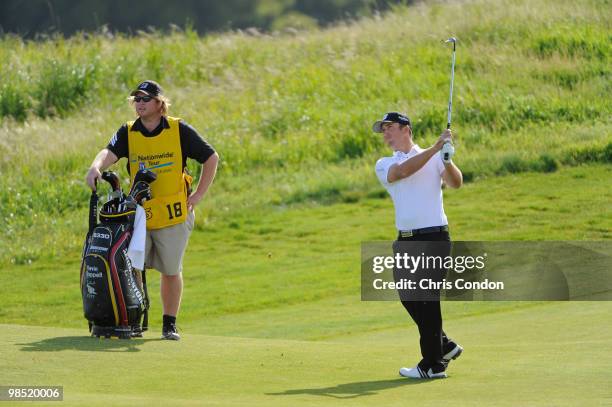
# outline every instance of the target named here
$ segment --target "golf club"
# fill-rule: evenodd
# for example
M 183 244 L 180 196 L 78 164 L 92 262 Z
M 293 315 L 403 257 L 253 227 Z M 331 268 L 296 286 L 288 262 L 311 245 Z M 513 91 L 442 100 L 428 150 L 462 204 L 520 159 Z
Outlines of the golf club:
M 151 194 L 150 183 L 156 180 L 157 176 L 155 173 L 149 170 L 139 170 L 135 176 L 132 187 L 128 195 L 130 197 L 134 199 L 136 203 L 141 204 L 143 199 L 151 199 Z
M 456 41 L 457 41 L 455 37 L 452 37 L 445 41 L 445 43 L 452 43 L 453 45 L 451 72 L 450 89 L 447 118 L 447 129 L 450 129 L 451 125 L 452 105 L 453 90 L 454 80 L 455 60 L 456 50 Z
M 456 49 L 456 43 L 457 39 L 455 37 L 451 37 L 444 42 L 446 43 L 452 43 L 453 45 L 450 86 L 449 98 L 447 116 L 447 129 L 450 129 L 451 125 L 452 107 L 452 103 L 454 80 L 455 61 Z M 450 142 L 444 145 L 442 150 L 443 158 L 444 163 L 450 161 L 451 154 L 450 150 L 454 150 Z
M 105 171 L 101 174 L 101 178 L 106 181 L 111 185 L 113 191 L 117 191 L 121 192 L 121 187 L 119 179 L 116 173 L 109 171 Z
M 110 184 L 112 189 L 108 196 L 107 203 L 104 205 L 108 207 L 113 207 L 113 211 L 118 209 L 116 205 L 123 195 L 121 187 L 120 181 L 116 173 L 111 171 L 104 171 L 101 175 L 102 179 Z

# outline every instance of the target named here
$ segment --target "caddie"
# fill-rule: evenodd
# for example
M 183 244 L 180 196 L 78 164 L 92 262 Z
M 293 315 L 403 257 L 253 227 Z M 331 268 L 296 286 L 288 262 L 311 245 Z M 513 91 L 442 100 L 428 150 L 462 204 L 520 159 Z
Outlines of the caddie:
M 146 226 L 145 267 L 157 269 L 161 274 L 160 288 L 163 311 L 162 339 L 180 340 L 176 323 L 183 292 L 182 263 L 187 243 L 195 222 L 194 207 L 201 201 L 215 177 L 219 156 L 194 128 L 179 118 L 169 116 L 168 111 L 170 104 L 160 85 L 152 80 L 145 80 L 136 87 L 128 99 L 134 108 L 137 118 L 122 125 L 111 138 L 107 146 L 99 152 L 93 161 L 86 176 L 87 185 L 94 190 L 102 171 L 122 158 L 128 158 L 127 166 L 131 182 L 139 169 L 149 169 L 156 173 L 157 179 L 151 186 L 152 199 L 145 202 Z M 198 184 L 194 191 L 192 187 L 192 179 L 187 170 L 187 158 L 193 159 L 202 164 Z

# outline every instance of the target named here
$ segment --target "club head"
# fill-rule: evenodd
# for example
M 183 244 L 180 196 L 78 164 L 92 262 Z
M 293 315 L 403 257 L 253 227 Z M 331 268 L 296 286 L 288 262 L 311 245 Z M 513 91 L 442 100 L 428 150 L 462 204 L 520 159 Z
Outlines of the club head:
M 443 42 L 448 43 L 453 43 L 453 44 L 457 42 L 457 39 L 455 37 L 451 37 Z
M 155 173 L 149 170 L 144 170 L 144 169 L 138 171 L 133 182 L 135 184 L 140 181 L 144 181 L 145 182 L 150 183 L 156 180 L 157 176 Z
M 130 192 L 129 197 L 133 199 L 137 204 L 142 204 L 143 199 L 151 199 L 151 189 L 149 183 L 144 181 L 137 181 L 133 186 Z
M 121 187 L 119 179 L 116 173 L 111 171 L 105 171 L 101 174 L 101 178 L 107 182 L 111 185 L 113 191 L 121 191 Z

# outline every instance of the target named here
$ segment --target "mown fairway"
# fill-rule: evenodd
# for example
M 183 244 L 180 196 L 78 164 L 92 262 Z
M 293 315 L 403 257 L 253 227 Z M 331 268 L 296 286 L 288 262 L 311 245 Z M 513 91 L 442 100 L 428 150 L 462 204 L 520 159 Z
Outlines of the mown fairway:
M 155 405 L 207 405 L 282 406 L 323 405 L 399 405 L 415 404 L 433 406 L 448 403 L 453 405 L 540 406 L 606 405 L 612 401 L 609 388 L 610 342 L 607 338 L 612 333 L 607 322 L 612 307 L 607 303 L 551 303 L 504 312 L 489 313 L 450 319 L 445 327 L 466 346 L 466 354 L 451 364 L 448 380 L 413 382 L 397 376 L 398 367 L 419 359 L 415 346 L 416 334 L 412 327 L 338 336 L 332 339 L 312 341 L 239 337 L 226 337 L 187 333 L 180 344 L 150 339 L 129 341 L 101 340 L 84 337 L 83 330 L 3 325 L 3 371 L 0 377 L 3 383 L 63 384 L 66 405 L 125 405 L 140 401 Z M 312 309 L 325 319 L 326 308 Z M 385 305 L 400 314 L 399 308 L 390 303 Z M 345 304 L 345 311 L 361 307 Z M 470 304 L 476 310 L 479 304 Z
M 393 205 L 374 177 L 375 159 L 390 152 L 369 128 L 386 110 L 406 110 L 414 121 L 416 140 L 423 147 L 432 142 L 445 124 L 450 53 L 439 41 L 453 34 L 459 38 L 453 120 L 457 141 L 457 161 L 468 181 L 461 190 L 443 192 L 453 240 L 610 240 L 612 227 L 610 181 L 612 177 L 610 1 L 491 0 L 417 5 L 399 8 L 391 14 L 318 31 L 254 37 L 234 32 L 202 38 L 190 31 L 110 38 L 103 35 L 25 42 L 13 36 L 0 39 L 0 221 L 0 385 L 63 385 L 67 405 L 233 405 L 256 406 L 346 405 L 587 406 L 612 404 L 609 373 L 612 357 L 610 302 L 444 302 L 445 330 L 466 348 L 463 357 L 451 363 L 448 380 L 415 383 L 398 378 L 397 369 L 419 361 L 418 332 L 398 302 L 360 302 L 360 242 L 394 238 Z M 216 182 L 196 212 L 196 226 L 185 261 L 185 289 L 179 322 L 183 341 L 171 343 L 159 341 L 161 319 L 158 272 L 149 272 L 149 290 L 153 298 L 150 330 L 143 339 L 129 341 L 89 339 L 82 313 L 78 273 L 89 194 L 83 179 L 91 159 L 132 112 L 124 103 L 125 94 L 143 78 L 158 78 L 174 101 L 172 112 L 195 126 L 218 150 L 222 160 Z M 114 168 L 125 178 L 124 162 Z

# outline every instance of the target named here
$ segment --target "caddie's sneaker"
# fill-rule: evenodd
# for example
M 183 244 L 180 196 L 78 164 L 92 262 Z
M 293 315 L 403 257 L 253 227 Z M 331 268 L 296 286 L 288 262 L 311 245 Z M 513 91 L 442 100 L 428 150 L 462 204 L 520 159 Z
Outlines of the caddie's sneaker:
M 162 339 L 171 340 L 180 340 L 180 336 L 178 332 L 177 328 L 175 324 L 171 324 L 163 327 L 162 335 Z
M 445 353 L 442 358 L 447 364 L 452 360 L 456 359 L 462 354 L 463 350 L 463 348 L 459 345 L 451 341 L 444 346 L 444 350 L 443 350 Z
M 434 372 L 432 368 L 428 368 L 427 370 L 422 369 L 418 364 L 416 367 L 410 368 L 403 367 L 399 370 L 399 374 L 404 377 L 418 379 L 426 379 L 445 378 L 447 377 L 446 373 L 444 369 L 442 369 L 438 372 Z

